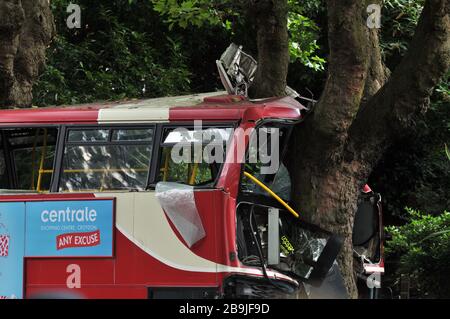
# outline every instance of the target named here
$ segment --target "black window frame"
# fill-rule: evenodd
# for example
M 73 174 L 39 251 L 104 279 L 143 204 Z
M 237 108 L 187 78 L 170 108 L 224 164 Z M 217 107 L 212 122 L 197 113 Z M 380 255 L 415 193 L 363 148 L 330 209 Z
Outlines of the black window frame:
M 60 124 L 42 123 L 33 123 L 31 124 L 9 125 L 0 125 L 0 133 L 2 137 L 1 142 L 1 146 L 4 153 L 5 158 L 5 162 L 7 166 L 7 172 L 9 184 L 10 189 L 18 189 L 18 180 L 14 158 L 12 155 L 12 151 L 17 148 L 12 146 L 9 141 L 9 137 L 5 130 L 35 129 L 56 129 L 57 132 L 56 137 L 55 150 L 55 154 L 52 167 L 53 173 L 51 177 L 49 192 L 51 193 L 53 188 L 55 174 L 57 166 L 58 150 L 59 145 L 60 141 L 61 132 L 64 126 Z
M 15 167 L 11 153 L 9 150 L 10 147 L 5 130 L 2 129 L 0 133 L 1 137 L 1 152 L 3 152 L 4 159 L 6 168 L 6 173 L 8 181 L 8 186 L 11 190 L 17 187 L 17 176 L 15 173 Z
M 155 189 L 157 182 L 158 172 L 159 172 L 162 153 L 162 149 L 169 146 L 174 143 L 164 143 L 164 139 L 167 131 L 173 130 L 177 128 L 184 128 L 188 130 L 193 130 L 196 128 L 193 121 L 186 122 L 166 123 L 159 124 L 159 143 L 157 148 L 157 152 L 154 163 L 152 179 L 148 186 L 148 189 Z M 202 129 L 204 130 L 210 128 L 230 128 L 234 131 L 239 125 L 239 122 L 234 121 L 226 122 L 221 121 L 219 122 L 213 122 L 209 121 L 209 122 L 202 123 Z M 211 185 L 189 185 L 197 189 L 210 189 L 215 187 L 221 174 L 223 167 L 225 163 L 222 163 L 216 173 L 215 178 L 211 181 Z M 231 140 L 233 138 L 233 134 L 230 137 Z
M 146 184 L 144 185 L 144 189 L 147 190 L 151 179 L 153 163 L 153 159 L 157 142 L 156 138 L 159 138 L 159 131 L 157 123 L 150 123 L 146 124 L 102 124 L 68 125 L 64 125 L 60 133 L 60 142 L 57 146 L 56 167 L 53 175 L 54 177 L 54 181 L 51 188 L 51 193 L 63 193 L 60 190 L 61 179 L 63 171 L 64 152 L 67 146 L 79 146 L 83 145 L 92 146 L 129 145 L 151 145 L 151 149 L 149 161 L 149 167 L 147 174 Z M 135 130 L 138 129 L 153 129 L 153 136 L 152 141 L 131 141 L 122 140 L 113 141 L 112 138 L 114 130 Z M 69 141 L 69 131 L 74 131 L 93 130 L 108 130 L 108 137 L 107 141 Z M 86 193 L 86 191 L 78 190 L 72 193 Z M 129 190 L 125 189 L 122 191 L 136 191 L 136 188 L 131 188 Z M 112 192 L 118 190 L 109 190 Z
M 50 193 L 60 193 L 59 188 L 61 180 L 63 166 L 64 152 L 66 145 L 74 145 L 78 144 L 87 145 L 104 145 L 105 141 L 87 142 L 68 142 L 68 130 L 110 129 L 108 130 L 133 129 L 148 129 L 152 128 L 154 130 L 151 155 L 148 175 L 145 190 L 154 190 L 157 182 L 158 172 L 164 139 L 164 131 L 182 127 L 188 129 L 195 129 L 194 121 L 184 121 L 182 122 L 168 122 L 129 124 L 65 124 L 38 123 L 0 126 L 0 134 L 6 135 L 4 129 L 11 129 L 42 128 L 57 128 L 57 135 L 55 155 L 52 167 L 53 171 L 50 184 Z M 10 148 L 5 137 L 1 141 L 7 164 L 7 171 L 9 178 L 10 188 L 14 189 L 17 185 L 14 163 L 9 152 Z M 209 121 L 201 124 L 203 129 L 212 128 L 230 128 L 234 130 L 239 126 L 240 121 Z M 119 145 L 148 145 L 150 141 L 108 141 L 106 145 L 112 144 Z M 214 188 L 221 174 L 224 163 L 222 163 L 211 186 L 193 186 L 199 189 L 209 189 Z M 112 139 L 112 135 L 110 131 L 108 139 Z M 85 193 L 82 190 L 73 193 Z M 130 189 L 130 191 L 135 191 L 135 189 Z
M 282 128 L 286 129 L 286 136 L 282 146 L 281 147 L 279 156 L 280 164 L 283 164 L 286 156 L 291 138 L 294 128 L 300 121 L 295 121 L 279 119 L 266 119 L 262 120 L 256 125 L 252 134 L 257 134 L 260 132 L 258 130 L 263 127 L 268 125 L 269 127 Z M 238 204 L 241 199 L 245 201 L 245 198 L 250 198 L 257 201 L 262 200 L 261 196 L 266 197 L 276 206 L 278 202 L 271 197 L 259 194 L 253 194 L 247 193 L 242 190 L 242 183 L 244 176 L 244 172 L 246 168 L 245 163 L 241 167 L 238 195 Z M 277 173 L 272 174 L 265 174 L 261 180 L 265 184 L 271 182 Z M 247 161 L 249 154 L 249 145 L 247 145 L 245 153 L 245 162 Z M 289 176 L 291 174 L 288 168 Z M 267 181 L 269 177 L 271 180 Z

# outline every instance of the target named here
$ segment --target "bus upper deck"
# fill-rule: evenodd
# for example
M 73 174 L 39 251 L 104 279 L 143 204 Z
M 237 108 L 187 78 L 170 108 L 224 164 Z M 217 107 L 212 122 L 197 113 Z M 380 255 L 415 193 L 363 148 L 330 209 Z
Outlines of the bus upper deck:
M 215 295 L 223 294 L 223 281 L 232 273 L 262 278 L 263 270 L 241 264 L 237 254 L 235 214 L 243 162 L 233 160 L 229 155 L 243 145 L 240 156 L 244 156 L 250 140 L 245 131 L 273 121 L 293 124 L 301 118 L 302 105 L 291 98 L 251 101 L 241 96 L 225 95 L 219 92 L 211 94 L 118 103 L 95 104 L 83 106 L 11 110 L 0 110 L 0 223 L 4 257 L 0 257 L 1 281 L 0 295 L 24 297 L 56 290 L 70 291 L 67 269 L 78 269 L 83 273 L 81 285 L 74 285 L 81 297 L 148 297 L 150 293 L 161 293 L 163 287 L 189 287 L 181 290 L 189 294 L 201 288 L 208 293 L 212 289 Z M 173 149 L 181 142 L 191 146 L 180 151 L 184 161 L 175 161 Z M 201 133 L 199 154 L 190 150 L 198 132 Z M 297 280 L 269 270 L 270 274 L 298 286 Z M 157 191 L 161 182 L 172 187 L 166 192 Z M 95 217 L 91 219 L 65 218 L 84 214 Z M 184 185 L 180 190 L 176 185 Z

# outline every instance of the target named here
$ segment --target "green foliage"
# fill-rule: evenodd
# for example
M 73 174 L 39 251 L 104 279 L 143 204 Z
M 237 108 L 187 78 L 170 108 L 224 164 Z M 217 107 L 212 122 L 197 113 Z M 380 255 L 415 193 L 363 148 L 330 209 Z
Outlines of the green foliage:
M 200 28 L 206 24 L 217 25 L 223 24 L 223 27 L 230 28 L 230 17 L 238 15 L 234 9 L 233 1 L 221 0 L 222 1 L 213 0 L 185 0 L 181 1 L 175 0 L 151 0 L 154 5 L 154 10 L 166 17 L 166 21 L 172 29 L 176 24 L 185 29 L 189 24 Z
M 408 48 L 408 45 L 413 36 L 425 1 L 423 0 L 385 0 L 383 6 L 381 36 L 381 45 L 382 53 L 387 64 L 391 68 L 395 66 L 406 52 Z
M 208 25 L 222 26 L 226 30 L 232 32 L 237 28 L 244 26 L 246 17 L 243 12 L 242 1 L 233 0 L 217 1 L 205 0 L 151 0 L 155 5 L 154 9 L 163 16 L 171 29 L 176 25 L 184 29 L 190 25 L 198 28 Z M 288 22 L 288 28 L 290 35 L 290 44 L 289 49 L 292 62 L 299 61 L 305 66 L 316 71 L 324 71 L 325 58 L 319 56 L 317 52 L 320 48 L 317 42 L 320 33 L 320 29 L 314 21 L 304 15 L 304 11 L 316 11 L 321 3 L 319 0 L 310 0 L 301 5 L 299 1 L 288 0 L 289 11 Z
M 442 101 L 449 103 L 450 101 L 450 72 L 447 73 L 447 74 L 441 81 L 435 89 L 437 98 L 441 100 Z M 450 129 L 450 125 L 446 127 L 448 127 L 448 129 Z
M 165 32 L 164 25 L 157 14 L 153 13 L 151 5 L 144 1 L 97 1 L 79 0 L 82 12 L 82 28 L 70 30 L 66 25 L 68 0 L 51 1 L 58 33 L 49 51 L 47 67 L 41 77 L 34 90 L 34 104 L 39 105 L 84 103 L 99 100 L 117 100 L 127 98 L 138 98 L 177 94 L 189 91 L 190 72 L 186 64 L 186 58 L 177 38 Z
M 65 25 L 69 14 L 65 11 L 70 0 L 56 0 L 51 2 L 58 33 L 47 53 L 47 65 L 34 89 L 34 106 L 86 103 L 101 100 L 117 100 L 131 98 L 141 98 L 181 94 L 189 92 L 202 92 L 222 89 L 214 62 L 231 42 L 242 43 L 248 52 L 256 55 L 255 25 L 240 12 L 242 1 L 232 0 L 189 0 L 182 1 L 174 0 L 103 0 L 95 1 L 81 0 L 77 2 L 81 8 L 81 29 L 70 29 Z M 321 0 L 311 0 L 301 3 L 289 0 L 289 20 L 291 39 L 291 69 L 297 76 L 291 76 L 291 85 L 300 89 L 305 84 L 313 89 L 314 74 L 324 74 L 324 54 L 318 41 L 322 31 L 312 19 L 305 17 L 317 15 L 321 7 Z
M 438 216 L 434 216 L 422 213 L 422 212 L 407 208 L 409 222 L 402 226 L 391 226 L 386 228 L 386 231 L 391 234 L 392 239 L 387 242 L 386 250 L 387 258 L 392 259 L 397 259 L 399 263 L 395 273 L 399 277 L 402 273 L 410 276 L 412 282 L 419 295 L 439 298 L 446 298 L 450 297 L 450 212 L 444 212 Z
M 318 43 L 322 30 L 314 20 L 313 17 L 322 12 L 324 4 L 323 1 L 317 0 L 302 1 L 288 0 L 288 6 L 289 10 L 288 17 L 288 29 L 290 36 L 290 44 L 289 49 L 292 62 L 299 61 L 303 65 L 315 71 L 324 71 L 324 66 L 326 62 L 325 58 L 320 55 L 320 46 Z
M 320 33 L 320 29 L 314 21 L 300 14 L 293 12 L 289 12 L 288 21 L 288 28 L 290 32 L 290 43 L 289 50 L 292 62 L 298 60 L 304 65 L 316 71 L 324 71 L 324 64 L 326 63 L 325 59 L 317 55 L 317 52 L 320 48 L 317 42 Z
M 192 149 L 192 157 L 190 163 L 181 162 L 177 163 L 173 161 L 170 155 L 172 151 L 173 147 L 167 147 L 163 149 L 159 169 L 160 167 L 160 172 L 158 178 L 159 181 L 163 181 L 174 182 L 185 184 L 191 184 L 191 179 L 194 175 L 194 177 L 192 185 L 198 185 L 212 182 L 213 178 L 211 168 L 208 163 L 203 161 L 195 165 L 194 152 Z

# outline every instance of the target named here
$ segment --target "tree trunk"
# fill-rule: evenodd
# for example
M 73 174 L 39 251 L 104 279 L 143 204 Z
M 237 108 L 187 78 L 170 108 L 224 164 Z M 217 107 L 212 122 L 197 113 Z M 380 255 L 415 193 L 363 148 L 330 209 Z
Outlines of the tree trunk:
M 52 39 L 55 33 L 55 27 L 48 0 L 0 0 L 0 108 L 11 107 L 26 107 L 31 105 L 32 101 L 32 87 L 36 80 L 45 63 L 45 51 Z
M 250 13 L 253 17 L 257 27 L 258 67 L 255 77 L 254 85 L 250 90 L 250 95 L 255 98 L 260 98 L 285 95 L 286 82 L 289 60 L 289 42 L 287 28 L 287 1 L 271 0 L 251 0 L 251 5 L 248 9 Z
M 293 141 L 294 151 L 289 165 L 294 179 L 294 202 L 306 219 L 315 223 L 326 229 L 343 236 L 344 240 L 343 248 L 338 258 L 339 265 L 345 281 L 349 296 L 353 299 L 357 297 L 356 283 L 353 272 L 352 228 L 359 192 L 365 182 L 357 178 L 361 163 L 346 163 L 344 149 L 348 135 L 348 130 L 361 104 L 379 89 L 384 84 L 386 77 L 381 60 L 377 32 L 366 27 L 367 14 L 365 1 L 357 0 L 353 1 L 331 0 L 328 3 L 328 27 L 330 51 L 328 77 L 323 94 L 313 114 L 298 128 Z

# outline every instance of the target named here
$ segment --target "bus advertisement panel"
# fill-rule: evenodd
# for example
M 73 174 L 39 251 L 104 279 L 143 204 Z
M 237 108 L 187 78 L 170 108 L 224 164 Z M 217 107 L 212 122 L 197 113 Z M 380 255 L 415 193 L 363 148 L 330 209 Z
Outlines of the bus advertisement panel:
M 64 256 L 81 257 L 85 256 L 108 257 L 112 257 L 113 253 L 113 200 L 92 200 L 90 201 L 61 201 L 27 202 L 26 207 L 26 250 L 25 255 L 28 257 L 60 257 Z

